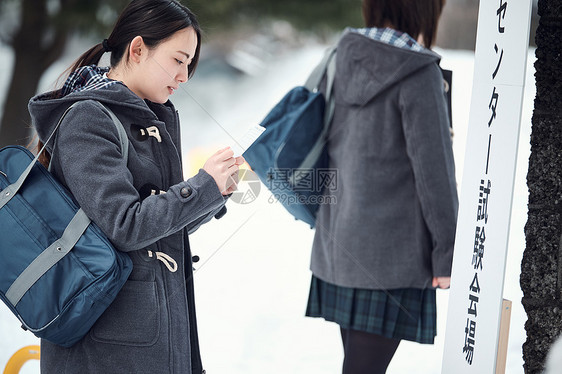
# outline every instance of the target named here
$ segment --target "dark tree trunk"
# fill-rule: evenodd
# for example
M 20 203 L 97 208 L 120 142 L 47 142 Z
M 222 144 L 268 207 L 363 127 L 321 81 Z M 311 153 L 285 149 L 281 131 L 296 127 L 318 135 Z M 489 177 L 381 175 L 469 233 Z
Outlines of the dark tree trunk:
M 12 78 L 4 105 L 2 123 L 0 129 L 0 147 L 11 144 L 16 144 L 25 145 L 30 141 L 29 136 L 31 129 L 30 119 L 26 104 L 30 97 L 34 95 L 37 89 L 38 82 L 43 72 L 34 65 L 35 58 L 29 49 L 22 51 L 18 47 L 14 48 L 15 54 L 15 60 Z
M 36 93 L 39 81 L 45 70 L 60 57 L 66 43 L 66 32 L 59 27 L 50 27 L 50 21 L 46 6 L 46 0 L 24 0 L 22 4 L 22 13 L 20 29 L 11 42 L 15 57 L 12 79 L 8 90 L 3 110 L 3 117 L 0 126 L 0 147 L 11 144 L 25 145 L 30 142 L 31 125 L 27 105 L 28 100 Z
M 525 326 L 527 333 L 527 339 L 523 346 L 524 369 L 527 374 L 541 373 L 551 344 L 562 333 L 562 139 L 562 2 L 558 0 L 538 0 L 540 20 L 536 36 L 536 85 L 537 91 L 532 122 L 531 151 L 527 181 L 529 192 L 528 221 L 525 227 L 526 247 L 523 257 L 520 282 L 524 294 L 522 301 L 528 316 Z

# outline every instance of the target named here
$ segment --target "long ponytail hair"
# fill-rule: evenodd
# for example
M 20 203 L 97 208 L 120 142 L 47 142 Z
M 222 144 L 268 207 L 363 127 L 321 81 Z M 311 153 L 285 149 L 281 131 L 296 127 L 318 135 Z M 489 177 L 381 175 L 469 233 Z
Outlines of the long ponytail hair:
M 128 58 L 128 48 L 131 41 L 137 36 L 141 36 L 149 49 L 155 48 L 161 43 L 170 37 L 176 32 L 189 27 L 193 28 L 197 36 L 197 44 L 194 56 L 188 68 L 188 78 L 192 77 L 198 64 L 200 54 L 201 38 L 201 30 L 195 15 L 185 6 L 181 4 L 176 0 L 132 0 L 120 15 L 109 37 L 102 42 L 94 46 L 81 55 L 66 72 L 68 75 L 82 67 L 90 65 L 97 65 L 105 52 L 111 52 L 110 65 L 113 68 L 118 65 L 124 57 Z M 44 165 L 48 165 L 50 161 L 50 155 L 45 151 L 38 160 Z M 43 144 L 39 141 L 37 145 L 37 152 L 41 150 Z M 59 89 L 55 94 L 61 94 Z
M 113 68 L 120 62 L 126 51 L 128 56 L 128 47 L 133 38 L 141 36 L 144 42 L 150 49 L 154 48 L 178 31 L 192 26 L 197 35 L 197 45 L 194 57 L 189 67 L 189 77 L 191 78 L 197 66 L 199 58 L 201 41 L 201 31 L 195 15 L 185 6 L 181 4 L 176 0 L 133 0 L 123 11 L 118 19 L 112 32 L 107 39 L 91 48 L 78 58 L 70 69 L 72 71 L 87 65 L 98 64 L 107 47 L 111 53 L 110 64 Z

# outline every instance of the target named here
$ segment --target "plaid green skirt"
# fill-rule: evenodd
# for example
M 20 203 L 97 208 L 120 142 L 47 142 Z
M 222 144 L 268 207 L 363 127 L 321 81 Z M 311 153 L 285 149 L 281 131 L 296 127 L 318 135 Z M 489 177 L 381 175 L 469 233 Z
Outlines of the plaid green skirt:
M 328 321 L 335 322 L 345 329 L 357 330 L 380 335 L 390 338 L 407 340 L 425 344 L 433 344 L 436 333 L 436 294 L 435 289 L 419 289 L 411 288 L 384 290 L 359 289 L 342 287 L 323 281 L 313 275 L 306 313 L 310 317 L 321 317 Z

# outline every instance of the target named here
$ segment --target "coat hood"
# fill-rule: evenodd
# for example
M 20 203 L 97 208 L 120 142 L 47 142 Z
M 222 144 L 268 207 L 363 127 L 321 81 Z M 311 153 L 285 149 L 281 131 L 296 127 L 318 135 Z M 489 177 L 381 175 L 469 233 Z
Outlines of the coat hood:
M 138 97 L 126 86 L 122 82 L 110 80 L 103 75 L 106 70 L 92 66 L 86 66 L 73 73 L 67 80 L 62 89 L 41 94 L 34 97 L 30 100 L 28 107 L 32 122 L 40 139 L 44 142 L 53 131 L 59 120 L 66 109 L 75 102 L 85 100 L 95 100 L 114 108 L 119 107 L 135 111 L 135 115 L 140 119 L 152 120 L 158 118 L 148 105 L 161 105 L 147 102 Z M 169 100 L 165 105 L 172 106 Z
M 348 77 L 345 82 L 340 81 L 336 93 L 337 97 L 344 102 L 351 105 L 363 105 L 396 83 L 426 66 L 440 61 L 440 56 L 427 49 L 418 52 L 408 49 L 397 47 L 355 32 L 347 32 L 340 40 L 337 48 L 336 77 Z

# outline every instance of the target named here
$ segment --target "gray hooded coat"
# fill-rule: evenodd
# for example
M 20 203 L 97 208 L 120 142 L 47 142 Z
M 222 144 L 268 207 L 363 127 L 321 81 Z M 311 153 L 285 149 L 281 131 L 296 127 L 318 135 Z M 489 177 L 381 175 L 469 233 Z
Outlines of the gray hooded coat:
M 225 201 L 212 177 L 203 170 L 185 182 L 182 174 L 179 117 L 171 102 L 161 105 L 143 101 L 120 83 L 101 89 L 76 92 L 61 98 L 49 98 L 50 94 L 40 95 L 30 101 L 29 108 L 35 128 L 43 142 L 48 137 L 65 109 L 77 101 L 81 102 L 67 114 L 57 133 L 52 160 L 52 172 L 72 193 L 85 212 L 105 233 L 117 249 L 129 253 L 134 265 L 132 274 L 115 300 L 81 341 L 67 349 L 42 341 L 41 372 L 49 373 L 202 373 L 197 334 L 193 292 L 191 256 L 187 234 L 224 209 Z M 128 162 L 122 159 L 117 130 L 109 116 L 93 100 L 100 101 L 114 112 L 123 124 L 130 140 Z M 172 272 L 149 252 L 163 252 L 177 262 L 178 271 Z
M 334 86 L 335 110 L 329 136 L 328 147 L 330 167 L 338 170 L 337 188 L 327 192 L 335 197 L 336 204 L 322 204 L 317 214 L 316 231 L 313 246 L 311 269 L 315 276 L 330 283 L 345 287 L 373 289 L 417 288 L 430 287 L 433 276 L 450 276 L 458 205 L 452 147 L 441 73 L 438 66 L 439 56 L 428 50 L 418 52 L 393 46 L 350 31 L 343 36 L 338 45 Z

